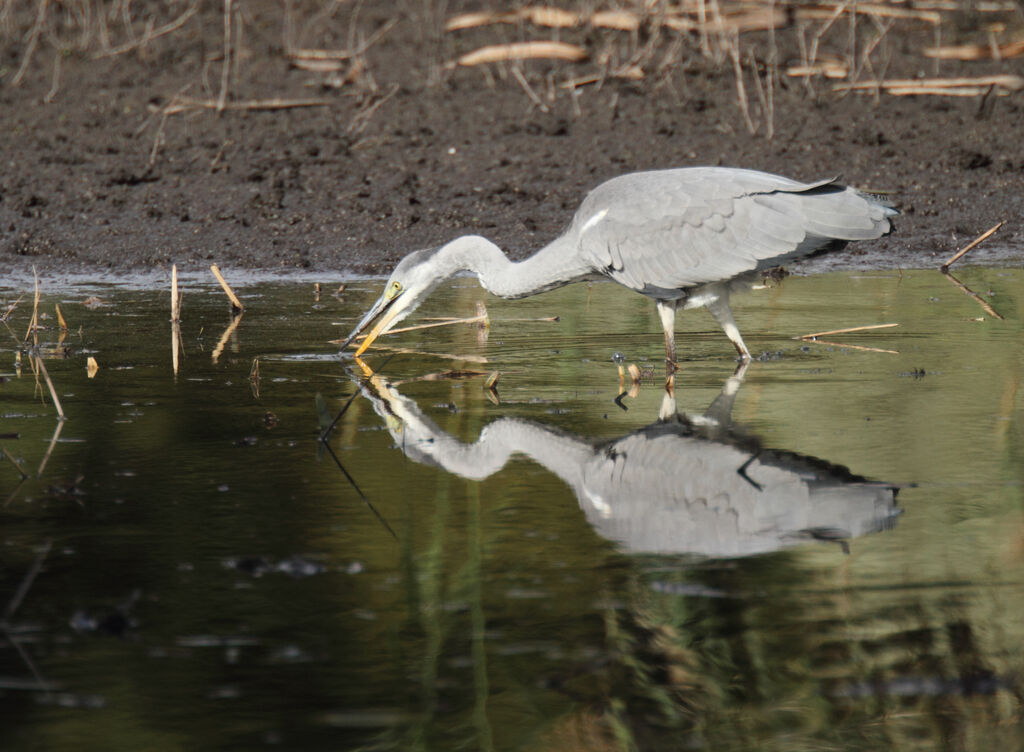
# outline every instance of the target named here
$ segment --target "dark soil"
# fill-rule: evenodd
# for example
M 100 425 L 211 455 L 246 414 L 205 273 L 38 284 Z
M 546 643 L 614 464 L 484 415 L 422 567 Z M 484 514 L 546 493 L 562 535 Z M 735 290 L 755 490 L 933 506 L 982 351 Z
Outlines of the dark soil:
M 628 170 L 710 164 L 756 168 L 808 180 L 837 175 L 860 188 L 889 191 L 902 212 L 895 235 L 844 250 L 842 258 L 873 266 L 930 266 L 999 220 L 1009 221 L 991 243 L 1024 249 L 1024 93 L 965 97 L 836 95 L 832 81 L 816 77 L 811 88 L 783 71 L 799 58 L 797 21 L 777 30 L 778 66 L 772 66 L 765 31 L 741 36 L 746 90 L 758 132 L 750 134 L 739 106 L 733 62 L 701 55 L 698 38 L 645 26 L 635 33 L 584 27 L 556 30 L 519 23 L 444 34 L 437 1 L 342 3 L 333 15 L 316 15 L 313 3 L 295 3 L 295 46 L 346 49 L 393 23 L 356 61 L 329 75 L 290 67 L 284 44 L 284 2 L 238 2 L 242 36 L 230 81 L 229 102 L 322 97 L 327 106 L 266 111 L 193 110 L 168 115 L 163 109 L 177 94 L 216 99 L 221 82 L 223 31 L 221 4 L 207 1 L 180 28 L 125 54 L 104 57 L 96 17 L 75 17 L 83 2 L 52 3 L 20 86 L 12 83 L 28 49 L 37 2 L 14 2 L 0 41 L 0 102 L 3 168 L 0 178 L 0 273 L 30 264 L 51 270 L 123 270 L 177 264 L 385 272 L 404 252 L 472 232 L 487 235 L 519 258 L 560 233 L 587 189 Z M 591 59 L 580 63 L 528 61 L 519 64 L 522 78 L 545 108 L 538 107 L 508 63 L 457 69 L 443 63 L 483 44 L 555 37 L 587 47 Z M 931 25 L 901 19 L 881 38 L 860 78 L 934 76 L 936 63 L 919 52 L 936 40 Z M 1021 20 L 1013 14 L 945 14 L 943 43 L 985 41 L 984 24 L 1001 19 L 1012 30 Z M 189 4 L 166 0 L 133 5 L 132 31 L 136 39 L 179 16 Z M 619 66 L 634 55 L 647 75 L 640 81 L 613 79 L 579 89 L 575 98 L 559 83 Z M 942 76 L 1024 72 L 1020 59 L 941 63 Z M 774 135 L 769 140 L 751 66 L 755 55 L 764 74 L 779 71 L 774 93 Z M 847 56 L 850 23 L 843 19 L 822 38 L 823 53 Z M 123 16 L 106 20 L 109 47 L 131 41 Z M 854 31 L 858 50 L 865 50 L 879 28 L 863 17 Z M 452 3 L 445 14 L 480 9 L 481 3 Z

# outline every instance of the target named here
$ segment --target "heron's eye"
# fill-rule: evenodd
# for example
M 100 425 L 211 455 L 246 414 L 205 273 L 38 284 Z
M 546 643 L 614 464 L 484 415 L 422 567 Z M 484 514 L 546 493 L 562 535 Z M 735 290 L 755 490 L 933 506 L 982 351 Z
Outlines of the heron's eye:
M 391 291 L 392 295 L 397 294 L 402 291 L 402 284 L 397 280 L 392 282 L 391 287 Z

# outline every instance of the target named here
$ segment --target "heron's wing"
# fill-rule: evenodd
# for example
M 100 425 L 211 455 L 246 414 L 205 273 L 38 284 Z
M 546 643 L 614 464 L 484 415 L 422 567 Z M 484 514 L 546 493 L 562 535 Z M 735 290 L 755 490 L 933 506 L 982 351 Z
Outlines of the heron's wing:
M 838 242 L 881 237 L 891 229 L 887 218 L 895 211 L 831 180 L 805 184 L 761 172 L 724 168 L 691 168 L 629 174 L 602 184 L 584 199 L 570 230 L 580 254 L 591 266 L 630 288 L 652 295 L 730 278 L 749 271 L 768 268 Z

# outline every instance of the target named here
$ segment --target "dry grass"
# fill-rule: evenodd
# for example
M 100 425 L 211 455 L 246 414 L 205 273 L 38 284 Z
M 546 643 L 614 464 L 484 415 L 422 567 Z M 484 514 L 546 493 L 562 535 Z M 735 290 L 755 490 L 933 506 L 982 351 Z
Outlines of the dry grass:
M 599 91 L 610 80 L 625 80 L 655 93 L 685 86 L 685 71 L 696 67 L 728 73 L 733 81 L 738 116 L 751 134 L 774 135 L 775 95 L 784 77 L 800 80 L 809 96 L 865 91 L 874 95 L 979 96 L 978 90 L 920 86 L 913 90 L 885 85 L 886 73 L 895 55 L 914 55 L 938 77 L 942 60 L 997 60 L 1024 55 L 1024 14 L 1011 0 L 924 0 L 912 4 L 847 0 L 628 0 L 551 4 L 494 0 L 473 13 L 451 13 L 445 0 L 403 0 L 387 22 L 366 23 L 364 0 L 315 3 L 293 0 L 256 7 L 228 0 L 211 7 L 192 0 L 145 4 L 121 0 L 0 0 L 0 36 L 16 50 L 18 66 L 5 83 L 16 88 L 38 67 L 50 82 L 45 102 L 60 101 L 62 72 L 82 58 L 107 58 L 130 54 L 144 56 L 175 46 L 201 45 L 204 62 L 189 85 L 176 93 L 148 122 L 158 122 L 150 163 L 157 158 L 168 116 L 207 109 L 222 114 L 253 110 L 332 105 L 335 99 L 261 93 L 253 98 L 240 93 L 238 85 L 255 54 L 267 54 L 266 35 L 280 35 L 279 53 L 295 68 L 317 77 L 323 89 L 339 88 L 358 97 L 359 105 L 347 131 L 362 134 L 374 114 L 398 90 L 393 82 L 381 85 L 373 74 L 372 53 L 401 24 L 423 43 L 430 82 L 457 75 L 455 68 L 471 66 L 491 83 L 506 82 L 526 97 L 526 105 L 546 111 L 559 95 L 569 97 L 576 112 L 582 87 Z M 892 42 L 896 32 L 909 32 L 922 43 L 906 52 Z M 974 29 L 963 29 L 965 15 L 974 20 Z M 185 98 L 186 89 L 200 90 L 198 96 Z M 779 49 L 798 51 L 784 60 Z M 956 45 L 943 40 L 959 35 Z M 262 46 L 249 42 L 261 35 Z

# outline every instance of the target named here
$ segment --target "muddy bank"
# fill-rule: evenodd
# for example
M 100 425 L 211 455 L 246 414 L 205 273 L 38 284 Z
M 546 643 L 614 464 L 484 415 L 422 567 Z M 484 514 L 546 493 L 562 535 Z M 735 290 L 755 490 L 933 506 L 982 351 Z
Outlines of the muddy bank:
M 288 19 L 278 3 L 247 3 L 236 19 L 225 101 L 239 107 L 265 100 L 322 100 L 322 106 L 264 110 L 174 109 L 188 98 L 217 100 L 222 87 L 223 29 L 220 5 L 161 4 L 158 16 L 110 20 L 105 41 L 83 20 L 50 18 L 16 87 L 13 80 L 26 58 L 37 5 L 16 3 L 0 51 L 3 171 L 0 175 L 0 273 L 33 264 L 48 270 L 119 270 L 208 264 L 263 269 L 316 269 L 381 274 L 406 251 L 472 232 L 489 236 L 516 256 L 526 255 L 560 232 L 587 189 L 622 172 L 659 167 L 717 164 L 763 169 L 809 180 L 835 175 L 862 188 L 891 192 L 902 213 L 894 236 L 846 250 L 838 263 L 874 266 L 930 266 L 999 220 L 1009 220 L 993 244 L 1015 258 L 1024 244 L 1018 218 L 1024 214 L 1024 94 L 996 89 L 965 97 L 836 94 L 820 75 L 809 83 L 786 75 L 787 66 L 807 58 L 799 47 L 825 23 L 791 18 L 774 31 L 741 34 L 738 57 L 753 135 L 740 105 L 736 68 L 728 54 L 702 54 L 700 37 L 659 27 L 649 19 L 634 33 L 585 25 L 557 30 L 520 21 L 445 33 L 445 18 L 482 4 L 452 3 L 442 16 L 431 2 L 375 3 L 318 15 L 301 4 Z M 933 76 L 937 63 L 920 52 L 938 38 L 930 22 L 862 18 L 858 27 L 837 23 L 821 36 L 821 56 L 863 60 L 861 79 Z M 444 64 L 481 45 L 556 37 L 588 51 L 582 62 L 529 61 L 464 68 Z M 1014 14 L 944 14 L 942 43 L 984 41 L 989 22 L 998 17 L 1013 34 Z M 290 65 L 287 48 L 354 49 L 367 48 L 326 73 Z M 941 62 L 938 75 L 1021 74 L 1021 59 Z M 185 17 L 177 29 L 145 42 L 143 34 Z M 610 76 L 633 62 L 644 76 L 636 81 Z M 573 90 L 561 84 L 588 74 L 605 79 Z M 135 44 L 131 51 L 110 56 L 119 44 Z

